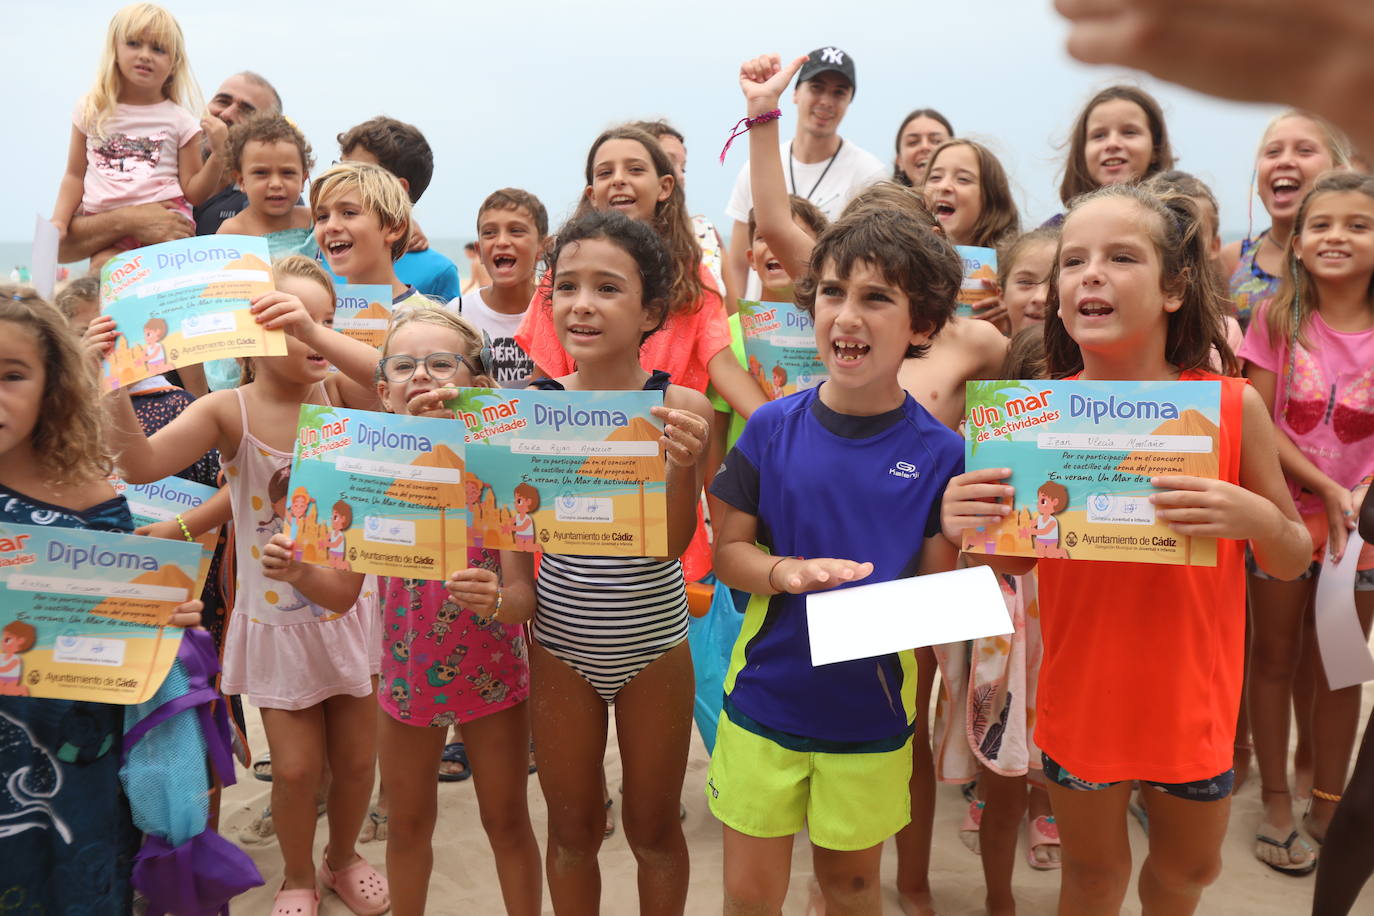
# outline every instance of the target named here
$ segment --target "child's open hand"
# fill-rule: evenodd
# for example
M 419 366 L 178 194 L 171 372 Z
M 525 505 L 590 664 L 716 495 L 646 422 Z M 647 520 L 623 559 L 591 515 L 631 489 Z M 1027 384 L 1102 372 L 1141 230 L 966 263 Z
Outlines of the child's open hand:
M 303 565 L 295 560 L 295 541 L 283 532 L 274 535 L 263 548 L 262 563 L 264 574 L 267 578 L 292 584 L 299 579 L 303 572 Z
M 943 494 L 941 509 L 942 530 L 946 538 L 958 547 L 962 547 L 964 530 L 973 527 L 997 527 L 1012 510 L 1010 502 L 1015 492 L 1014 488 L 1001 482 L 1011 475 L 1010 468 L 989 468 L 964 473 L 950 479 Z
M 409 399 L 406 406 L 408 413 L 413 416 L 418 416 L 447 419 L 455 419 L 454 412 L 445 406 L 445 402 L 457 396 L 457 389 L 450 387 L 446 387 L 416 394 Z
M 111 316 L 102 314 L 93 319 L 82 334 L 81 345 L 83 350 L 93 362 L 97 365 L 112 352 L 118 333 L 115 321 Z
M 249 309 L 257 322 L 265 328 L 271 330 L 283 330 L 303 341 L 306 334 L 318 326 L 299 297 L 275 289 L 253 299 Z
M 784 558 L 772 568 L 769 577 L 770 584 L 782 592 L 797 594 L 813 591 L 822 591 L 864 579 L 872 573 L 874 568 L 872 563 L 833 558 L 802 559 L 798 558 Z
M 807 59 L 806 55 L 799 57 L 786 66 L 782 66 L 780 57 L 776 54 L 766 54 L 743 62 L 740 67 L 739 82 L 747 103 L 747 114 L 752 117 L 771 111 L 779 107 L 778 103 L 793 77 Z
M 500 583 L 496 574 L 487 568 L 472 567 L 453 572 L 445 582 L 445 586 L 455 602 L 461 606 L 483 617 L 489 617 L 495 609 L 500 589 Z
M 650 409 L 653 415 L 665 421 L 664 434 L 658 442 L 665 448 L 667 461 L 680 467 L 691 468 L 695 466 L 708 441 L 710 429 L 709 423 L 691 411 L 657 406 Z

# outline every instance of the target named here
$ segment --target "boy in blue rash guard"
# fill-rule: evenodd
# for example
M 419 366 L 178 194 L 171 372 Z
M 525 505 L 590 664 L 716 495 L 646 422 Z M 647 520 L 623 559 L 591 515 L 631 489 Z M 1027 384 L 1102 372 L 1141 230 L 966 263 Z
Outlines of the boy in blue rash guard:
M 829 371 L 829 382 L 759 407 L 712 484 L 716 518 L 715 567 L 722 582 L 753 594 L 726 678 L 724 708 L 707 784 L 709 806 L 725 826 L 725 912 L 780 909 L 787 890 L 793 834 L 808 827 L 816 875 L 828 906 L 843 912 L 880 913 L 879 862 L 883 841 L 908 823 L 916 663 L 911 652 L 816 667 L 811 666 L 804 593 L 951 569 L 956 552 L 940 535 L 940 499 L 947 480 L 963 471 L 963 441 L 905 393 L 897 378 L 903 359 L 919 356 L 952 314 L 961 276 L 960 261 L 951 246 L 911 212 L 869 209 L 841 219 L 821 235 L 811 256 L 811 272 L 797 287 L 797 303 L 813 314 L 818 350 Z

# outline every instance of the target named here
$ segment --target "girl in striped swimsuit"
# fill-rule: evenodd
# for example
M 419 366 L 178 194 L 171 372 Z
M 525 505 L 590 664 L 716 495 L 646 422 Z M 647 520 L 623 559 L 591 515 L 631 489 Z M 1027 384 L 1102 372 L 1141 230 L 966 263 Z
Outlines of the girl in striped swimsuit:
M 562 378 L 536 381 L 540 388 L 575 390 L 662 390 L 665 404 L 652 410 L 664 422 L 669 556 L 665 558 L 617 558 L 544 555 L 538 579 L 531 657 L 533 726 L 539 777 L 549 810 L 548 874 L 550 894 L 556 911 L 596 912 L 599 906 L 600 880 L 597 857 L 604 826 L 601 777 L 610 706 L 614 705 L 622 758 L 625 833 L 639 865 L 643 912 L 682 913 L 688 885 L 688 852 L 679 819 L 679 803 L 689 746 L 695 680 L 687 644 L 687 605 L 680 556 L 694 534 L 710 405 L 700 392 L 670 384 L 666 373 L 645 371 L 639 364 L 640 345 L 665 321 L 675 267 L 661 238 L 650 226 L 612 210 L 579 216 L 561 229 L 550 261 L 553 283 L 549 301 L 534 307 L 551 309 L 556 334 L 578 369 Z

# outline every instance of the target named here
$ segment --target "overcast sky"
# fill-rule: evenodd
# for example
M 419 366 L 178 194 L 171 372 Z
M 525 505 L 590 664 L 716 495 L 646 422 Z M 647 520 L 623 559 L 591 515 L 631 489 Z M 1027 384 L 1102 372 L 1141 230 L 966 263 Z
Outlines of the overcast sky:
M 416 124 L 435 148 L 436 174 L 416 213 L 428 235 L 471 238 L 476 206 L 494 188 L 519 185 L 541 196 L 555 224 L 569 213 L 583 185 L 581 172 L 588 145 L 604 127 L 631 118 L 668 117 L 688 137 L 688 205 L 728 229 L 723 209 L 748 147 L 736 146 L 723 168 L 715 158 L 744 105 L 735 79 L 739 61 L 770 50 L 788 57 L 828 44 L 846 49 L 857 63 L 858 92 L 840 133 L 887 162 L 900 119 L 913 107 L 936 107 L 951 119 L 958 133 L 988 142 L 1007 167 L 1029 226 L 1059 210 L 1056 190 L 1067 131 L 1082 103 L 1096 90 L 1125 75 L 1156 93 L 1164 105 L 1179 165 L 1211 183 L 1221 201 L 1223 230 L 1229 236 L 1244 232 L 1254 150 L 1272 109 L 1219 102 L 1133 74 L 1076 65 L 1063 52 L 1064 27 L 1047 0 L 780 2 L 776 0 L 596 0 L 592 2 L 405 0 L 308 4 L 279 0 L 178 0 L 167 4 L 186 32 L 190 64 L 207 97 L 231 73 L 248 68 L 267 75 L 314 146 L 319 171 L 337 157 L 337 133 L 381 112 Z M 65 160 L 72 106 L 92 82 L 109 18 L 122 3 L 63 0 L 7 4 L 6 86 L 13 142 L 0 149 L 0 240 L 30 239 L 34 211 L 50 216 Z M 784 100 L 784 136 L 792 133 L 793 108 Z

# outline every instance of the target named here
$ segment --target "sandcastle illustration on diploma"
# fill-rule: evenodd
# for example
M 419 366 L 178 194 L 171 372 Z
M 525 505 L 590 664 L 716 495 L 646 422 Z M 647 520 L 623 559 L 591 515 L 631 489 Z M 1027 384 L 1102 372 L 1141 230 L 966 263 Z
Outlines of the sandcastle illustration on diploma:
M 202 362 L 199 358 L 188 361 L 179 361 L 177 355 L 185 339 L 178 320 L 174 331 L 166 318 L 154 317 L 135 330 L 124 327 L 115 340 L 113 349 L 107 358 L 106 383 L 112 391 L 174 367 Z M 243 300 L 251 298 L 260 291 L 261 281 L 226 279 L 206 284 L 198 300 Z M 249 254 L 223 264 L 222 271 L 254 271 L 270 276 L 270 266 L 255 255 Z M 257 334 L 257 325 L 246 309 L 235 315 L 235 327 L 226 333 L 234 336 L 241 332 Z M 143 335 L 143 341 L 130 344 L 128 336 L 130 332 Z M 149 333 L 155 327 L 158 333 Z M 285 352 L 283 343 L 280 353 Z

